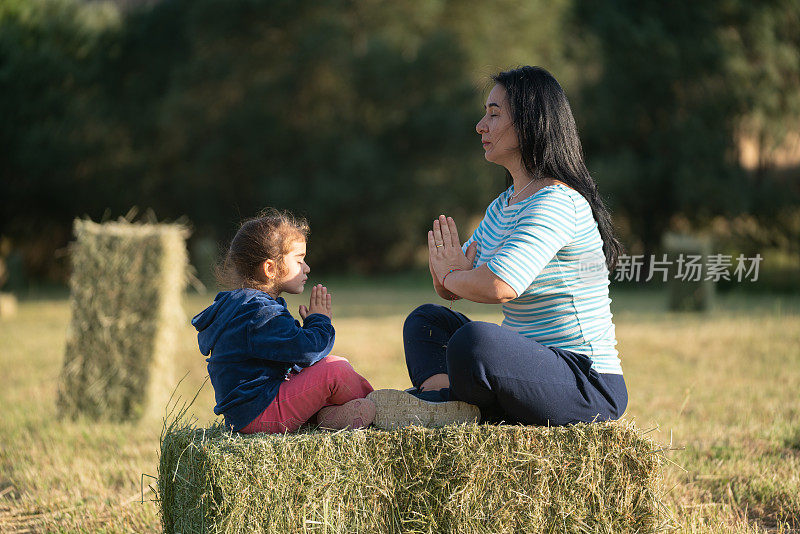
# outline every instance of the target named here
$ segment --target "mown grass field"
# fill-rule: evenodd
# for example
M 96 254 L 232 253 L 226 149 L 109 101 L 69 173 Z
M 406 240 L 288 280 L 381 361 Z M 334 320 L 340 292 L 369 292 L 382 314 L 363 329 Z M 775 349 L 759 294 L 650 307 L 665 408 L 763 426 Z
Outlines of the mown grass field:
M 665 312 L 666 296 L 659 292 L 612 290 L 612 308 L 631 401 L 626 415 L 662 443 L 673 445 L 667 457 L 674 463 L 665 474 L 664 498 L 673 515 L 676 528 L 688 532 L 790 532 L 800 528 L 800 296 L 720 295 L 712 312 L 703 315 Z M 0 407 L 0 531 L 160 532 L 158 512 L 145 476 L 143 505 L 140 494 L 142 475 L 156 475 L 158 441 L 163 422 L 153 418 L 135 424 L 62 420 L 55 408 L 57 382 L 62 363 L 69 310 L 66 293 L 22 300 L 17 316 L 0 321 Z M 408 387 L 402 349 L 401 330 L 405 315 L 417 305 L 437 298 L 427 285 L 414 279 L 364 282 L 340 281 L 329 285 L 334 297 L 335 353 L 346 357 L 376 387 Z M 192 398 L 206 377 L 205 362 L 197 350 L 194 332 L 187 320 L 211 301 L 212 295 L 191 294 L 185 300 L 186 323 L 176 359 L 179 375 L 188 374 L 177 390 L 183 399 Z M 458 302 L 455 307 L 474 319 L 500 321 L 499 307 Z M 212 421 L 213 391 L 206 384 L 191 410 L 200 423 Z M 293 313 L 303 300 L 294 296 L 288 299 Z

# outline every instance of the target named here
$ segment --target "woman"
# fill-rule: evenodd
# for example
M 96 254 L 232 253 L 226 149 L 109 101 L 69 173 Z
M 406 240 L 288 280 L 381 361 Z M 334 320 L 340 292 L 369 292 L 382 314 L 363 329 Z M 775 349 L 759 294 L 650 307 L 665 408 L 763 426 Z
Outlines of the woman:
M 444 299 L 503 304 L 504 325 L 472 321 L 462 314 L 432 303 L 421 306 L 408 315 L 404 327 L 405 356 L 414 390 L 403 394 L 416 411 L 411 418 L 423 419 L 449 406 L 450 414 L 467 414 L 465 403 L 479 407 L 484 420 L 543 425 L 558 425 L 620 418 L 627 405 L 627 392 L 617 351 L 608 290 L 609 276 L 622 249 L 614 236 L 610 217 L 584 164 L 581 145 L 568 101 L 558 82 L 543 68 L 524 67 L 497 74 L 485 105 L 485 114 L 476 125 L 488 161 L 504 167 L 512 185 L 491 203 L 476 232 L 461 247 L 455 220 L 441 215 L 427 234 L 434 291 Z M 398 426 L 388 405 L 401 399 L 372 394 L 383 416 L 382 426 Z M 419 400 L 444 402 L 439 405 Z

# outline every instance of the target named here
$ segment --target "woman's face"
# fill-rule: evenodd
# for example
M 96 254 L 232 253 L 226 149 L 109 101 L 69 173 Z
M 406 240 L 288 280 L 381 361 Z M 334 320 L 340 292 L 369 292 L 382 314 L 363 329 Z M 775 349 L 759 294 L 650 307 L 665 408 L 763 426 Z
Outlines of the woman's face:
M 513 125 L 505 88 L 500 85 L 495 85 L 488 95 L 485 107 L 485 114 L 476 126 L 476 132 L 481 135 L 486 160 L 507 168 L 518 166 L 521 160 L 518 139 Z

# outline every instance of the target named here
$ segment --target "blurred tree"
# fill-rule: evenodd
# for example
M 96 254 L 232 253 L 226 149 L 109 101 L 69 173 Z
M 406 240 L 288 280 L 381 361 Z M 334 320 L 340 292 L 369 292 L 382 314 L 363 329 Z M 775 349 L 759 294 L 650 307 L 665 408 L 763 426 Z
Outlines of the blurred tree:
M 729 210 L 742 210 L 746 204 L 743 181 L 731 152 L 736 107 L 733 95 L 727 90 L 724 66 L 725 51 L 716 35 L 723 21 L 714 1 L 685 2 L 677 4 L 649 1 L 642 2 L 625 0 L 595 4 L 576 3 L 576 17 L 579 27 L 589 32 L 597 49 L 602 70 L 596 81 L 586 86 L 584 95 L 589 121 L 586 128 L 586 139 L 592 167 L 606 188 L 604 193 L 613 200 L 612 205 L 629 219 L 633 235 L 639 238 L 646 258 L 655 253 L 672 216 L 680 212 L 687 213 L 693 220 Z
M 738 105 L 737 113 L 743 117 L 740 126 L 741 133 L 756 140 L 759 159 L 755 169 L 756 180 L 761 181 L 772 165 L 770 155 L 783 144 L 789 134 L 796 134 L 800 129 L 800 4 L 791 0 L 773 0 L 756 3 L 731 0 L 724 5 L 723 13 L 725 25 L 720 32 L 720 39 L 726 51 L 725 65 L 731 79 L 728 89 L 734 94 Z
M 53 260 L 53 251 L 65 243 L 70 233 L 68 220 L 94 207 L 93 199 L 101 205 L 113 206 L 112 197 L 94 191 L 104 184 L 87 179 L 81 168 L 90 158 L 91 147 L 84 142 L 83 133 L 93 130 L 94 125 L 86 111 L 91 109 L 94 100 L 91 66 L 99 32 L 118 23 L 114 10 L 101 5 L 88 7 L 75 2 L 8 0 L 0 3 L 0 155 L 0 234 L 12 237 L 14 247 L 23 251 L 31 276 L 55 276 L 64 269 Z
M 792 137 L 800 139 L 800 4 L 790 0 L 772 0 L 755 4 L 740 0 L 726 3 L 724 12 L 726 25 L 719 35 L 726 51 L 726 68 L 731 80 L 727 88 L 735 95 L 740 118 L 736 140 L 739 147 L 746 141 L 753 145 L 756 161 L 750 162 L 748 186 L 751 200 L 750 209 L 761 227 L 760 238 L 744 244 L 752 254 L 762 247 L 776 247 L 791 252 L 800 260 L 800 147 L 796 147 L 793 154 L 787 154 L 787 145 L 791 145 Z
M 237 221 L 267 204 L 294 209 L 312 219 L 315 264 L 339 269 L 351 267 L 362 271 L 401 268 L 414 264 L 432 216 L 445 211 L 464 222 L 482 210 L 502 184 L 502 172 L 483 161 L 473 126 L 481 114 L 483 86 L 488 74 L 518 63 L 560 63 L 564 48 L 558 29 L 569 1 L 523 3 L 505 0 L 493 6 L 458 0 L 352 1 L 176 0 L 119 9 L 112 3 L 59 0 L 3 3 L 0 54 L 4 112 L 3 209 L 0 232 L 49 252 L 66 242 L 73 215 L 123 214 L 132 205 L 154 208 L 161 219 L 188 215 L 196 226 L 195 236 L 227 237 Z M 39 263 L 47 263 L 47 254 L 39 254 Z
M 309 215 L 312 226 L 312 254 L 317 264 L 370 270 L 408 266 L 424 236 L 416 230 L 420 216 L 433 217 L 436 184 L 419 184 L 449 168 L 456 176 L 465 166 L 463 152 L 470 148 L 471 123 L 465 112 L 475 100 L 458 45 L 449 33 L 436 30 L 419 36 L 417 48 L 410 49 L 386 36 L 386 28 L 376 23 L 360 27 L 365 9 L 355 2 L 269 2 L 205 0 L 185 3 L 180 28 L 165 29 L 166 33 L 180 36 L 187 51 L 185 58 L 173 66 L 168 87 L 156 104 L 158 110 L 150 150 L 146 198 L 155 198 L 158 213 L 188 214 L 203 231 L 228 234 L 237 218 L 251 215 L 266 204 L 290 209 Z M 149 49 L 151 32 L 144 32 L 134 49 Z M 156 7 L 147 18 L 171 17 L 159 12 L 174 6 L 166 3 Z M 141 131 L 150 140 L 150 131 Z
M 772 209 L 781 204 L 759 185 L 750 180 L 738 162 L 742 129 L 755 128 L 757 135 L 774 143 L 789 129 L 798 130 L 800 114 L 798 80 L 800 76 L 800 6 L 795 2 L 779 0 L 754 4 L 742 1 L 665 3 L 654 1 L 637 2 L 625 0 L 595 4 L 576 3 L 573 22 L 586 34 L 580 42 L 583 51 L 596 49 L 594 59 L 601 67 L 596 75 L 587 77 L 583 98 L 587 119 L 586 142 L 591 164 L 617 211 L 628 219 L 632 236 L 638 239 L 646 259 L 656 251 L 672 217 L 680 213 L 691 222 L 701 226 L 716 215 L 731 215 L 752 210 Z M 797 203 L 796 186 L 783 190 L 783 198 Z
M 576 111 L 594 174 L 615 212 L 631 223 L 631 237 L 652 251 L 673 214 L 686 212 L 694 221 L 759 205 L 767 220 L 785 220 L 794 229 L 794 212 L 770 218 L 770 206 L 787 204 L 778 179 L 763 178 L 763 193 L 756 194 L 737 164 L 734 135 L 748 125 L 766 140 L 780 140 L 780 116 L 795 116 L 797 68 L 797 11 L 788 0 L 774 0 L 754 7 L 735 0 L 717 4 L 705 1 L 669 6 L 654 2 L 588 3 L 502 0 L 478 5 L 468 0 L 403 0 L 389 3 L 372 0 L 171 0 L 120 9 L 112 3 L 71 0 L 8 0 L 0 4 L 0 211 L 0 232 L 22 248 L 34 276 L 53 276 L 53 251 L 67 242 L 73 216 L 123 215 L 131 205 L 154 208 L 160 219 L 189 215 L 197 238 L 221 241 L 230 236 L 237 221 L 268 205 L 292 209 L 310 217 L 314 267 L 366 271 L 404 268 L 417 262 L 431 218 L 443 211 L 458 218 L 466 235 L 469 219 L 482 212 L 503 184 L 502 170 L 484 161 L 473 124 L 480 118 L 488 74 L 519 64 L 545 65 L 563 84 Z

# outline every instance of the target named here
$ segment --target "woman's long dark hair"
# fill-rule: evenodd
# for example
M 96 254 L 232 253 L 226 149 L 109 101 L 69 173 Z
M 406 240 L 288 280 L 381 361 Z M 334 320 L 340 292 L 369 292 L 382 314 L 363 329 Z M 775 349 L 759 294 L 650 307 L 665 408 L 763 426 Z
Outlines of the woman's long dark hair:
M 609 271 L 613 272 L 618 257 L 623 251 L 621 244 L 615 237 L 610 215 L 598 193 L 597 187 L 586 167 L 576 125 L 566 95 L 558 82 L 548 71 L 539 67 L 525 66 L 496 74 L 490 78 L 506 90 L 513 123 L 517 134 L 524 168 L 534 179 L 553 178 L 563 182 L 579 192 L 589 202 L 603 242 L 603 250 Z

